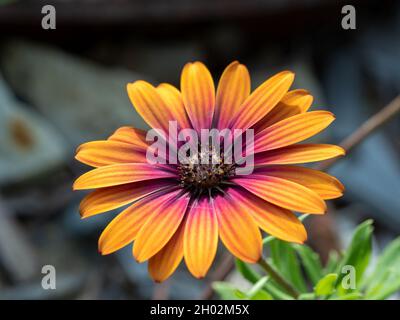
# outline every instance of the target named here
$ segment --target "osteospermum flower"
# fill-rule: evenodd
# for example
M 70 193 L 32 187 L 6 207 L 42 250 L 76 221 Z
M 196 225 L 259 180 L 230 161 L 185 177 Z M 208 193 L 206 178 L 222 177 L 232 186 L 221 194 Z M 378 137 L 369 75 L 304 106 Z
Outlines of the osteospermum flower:
M 168 122 L 176 120 L 180 129 L 192 128 L 198 131 L 207 128 L 254 129 L 254 171 L 248 175 L 235 175 L 234 166 L 222 163 L 212 164 L 149 164 L 145 156 L 150 143 L 146 141 L 146 132 L 130 127 L 122 127 L 106 140 L 89 142 L 82 145 L 77 150 L 76 159 L 95 168 L 79 177 L 74 184 L 74 189 L 97 189 L 84 198 L 80 206 L 81 217 L 85 218 L 128 205 L 105 229 L 99 239 L 99 251 L 103 254 L 110 254 L 133 242 L 133 255 L 139 263 L 148 260 L 149 273 L 154 280 L 163 281 L 173 273 L 183 258 L 190 272 L 198 279 L 205 276 L 215 257 L 219 238 L 232 254 L 245 262 L 254 263 L 260 259 L 262 248 L 261 229 L 280 239 L 302 244 L 307 238 L 305 228 L 293 212 L 323 214 L 326 210 L 325 200 L 340 197 L 345 189 L 337 179 L 325 173 L 311 169 L 292 165 L 328 159 L 344 154 L 344 150 L 338 146 L 323 144 L 297 144 L 326 128 L 335 119 L 331 112 L 323 111 L 308 111 L 313 101 L 312 96 L 304 89 L 288 91 L 294 79 L 294 73 L 287 71 L 281 72 L 270 78 L 251 93 L 249 72 L 244 65 L 234 62 L 227 67 L 220 78 L 216 92 L 211 74 L 201 62 L 187 63 L 182 71 L 180 91 L 167 83 L 155 87 L 143 80 L 128 84 L 127 88 L 130 99 L 139 114 L 153 128 L 168 130 Z

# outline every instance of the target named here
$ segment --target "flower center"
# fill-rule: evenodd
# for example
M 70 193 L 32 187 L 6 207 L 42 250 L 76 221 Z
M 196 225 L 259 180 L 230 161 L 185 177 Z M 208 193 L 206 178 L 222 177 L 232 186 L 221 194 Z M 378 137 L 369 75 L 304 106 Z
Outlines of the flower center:
M 225 184 L 227 184 L 229 178 L 235 175 L 235 164 L 225 164 L 223 154 L 219 154 L 215 151 L 211 151 L 206 153 L 199 152 L 198 155 L 193 156 L 188 159 L 187 163 L 178 165 L 178 168 L 180 176 L 180 185 L 184 188 L 193 193 L 198 195 L 217 191 L 221 191 Z M 209 161 L 207 162 L 207 157 Z

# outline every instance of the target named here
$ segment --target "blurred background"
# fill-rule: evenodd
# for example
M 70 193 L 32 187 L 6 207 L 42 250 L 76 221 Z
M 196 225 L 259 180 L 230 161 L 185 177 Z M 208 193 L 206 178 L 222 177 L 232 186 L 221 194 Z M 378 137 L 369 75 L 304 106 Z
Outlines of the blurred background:
M 74 160 L 74 151 L 83 141 L 104 139 L 120 126 L 146 127 L 132 107 L 126 93 L 126 83 L 143 78 L 154 83 L 169 82 L 179 87 L 180 70 L 187 61 L 200 60 L 206 63 L 217 81 L 225 66 L 234 60 L 246 64 L 252 75 L 252 89 L 279 70 L 288 69 L 296 72 L 295 87 L 308 89 L 315 96 L 314 107 L 333 111 L 337 119 L 331 127 L 314 140 L 337 144 L 397 96 L 400 92 L 400 5 L 399 1 L 371 0 L 356 1 L 318 0 L 171 0 L 68 0 L 50 1 L 28 0 L 0 0 L 0 299 L 148 299 L 152 298 L 175 299 L 212 297 L 208 288 L 221 261 L 224 249 L 220 247 L 214 266 L 205 280 L 199 281 L 190 276 L 183 264 L 170 280 L 161 285 L 154 285 L 147 274 L 147 265 L 134 262 L 129 247 L 104 258 L 97 253 L 97 240 L 102 230 L 117 212 L 111 212 L 81 221 L 77 208 L 84 192 L 72 192 L 71 186 L 74 179 L 88 168 Z M 374 249 L 376 254 L 400 232 L 400 117 L 398 115 L 374 133 L 347 156 L 329 170 L 346 185 L 345 197 L 331 202 L 328 216 L 310 218 L 307 222 L 309 233 L 308 243 L 326 259 L 330 250 L 344 248 L 355 225 L 368 218 L 374 218 L 375 232 Z M 57 290 L 42 290 L 42 265 L 54 265 L 57 273 Z M 343 30 L 341 8 L 350 3 L 356 8 L 356 30 Z M 56 30 L 42 30 L 42 6 L 52 4 L 56 9 Z M 240 277 L 230 271 L 227 278 L 240 285 Z

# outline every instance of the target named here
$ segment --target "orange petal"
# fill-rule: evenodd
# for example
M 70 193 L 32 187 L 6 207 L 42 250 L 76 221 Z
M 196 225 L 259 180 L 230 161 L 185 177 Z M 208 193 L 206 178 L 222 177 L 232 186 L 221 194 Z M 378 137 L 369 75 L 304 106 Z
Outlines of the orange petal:
M 290 210 L 308 213 L 321 214 L 326 212 L 326 204 L 317 193 L 307 188 L 300 184 L 284 179 L 268 175 L 254 174 L 249 178 L 243 178 L 239 177 L 234 179 L 236 183 L 263 199 L 276 205 Z
M 157 282 L 161 282 L 165 280 L 175 271 L 182 259 L 184 254 L 183 246 L 184 238 L 185 220 L 180 225 L 178 229 L 172 237 L 168 242 L 159 252 L 149 259 L 148 266 L 148 271 L 153 280 Z
M 292 145 L 281 148 L 263 152 L 259 153 L 255 155 L 255 165 L 286 164 L 305 163 L 319 161 L 324 160 L 335 157 L 345 155 L 345 150 L 340 147 L 335 145 L 321 144 L 302 144 L 300 145 Z
M 238 206 L 240 206 L 242 211 L 250 213 L 259 226 L 265 231 L 271 235 L 282 240 L 297 243 L 303 243 L 307 238 L 306 230 L 300 220 L 290 211 L 267 202 L 262 199 L 243 189 L 236 189 L 232 188 L 228 191 Z
M 75 158 L 79 161 L 93 167 L 98 167 L 120 163 L 147 163 L 146 155 L 143 150 L 134 146 L 135 145 L 121 142 L 111 141 L 93 141 L 91 142 L 85 143 L 79 146 Z
M 174 118 L 177 122 L 180 129 L 191 128 L 190 121 L 186 112 L 181 93 L 178 89 L 171 85 L 166 83 L 162 83 L 156 88 L 159 94 L 173 115 Z
M 189 196 L 185 195 L 178 198 L 178 191 L 174 193 L 174 197 L 171 198 L 166 202 L 157 211 L 145 224 L 141 229 L 133 246 L 133 254 L 138 262 L 144 262 L 153 256 L 162 249 L 175 233 L 179 226 L 185 214 L 189 200 Z
M 126 184 L 133 182 L 141 181 L 160 178 L 177 178 L 176 172 L 160 169 L 164 167 L 143 163 L 130 163 L 128 164 L 116 164 L 94 169 L 80 176 L 75 182 L 73 186 L 73 190 L 90 189 Z
M 140 148 L 141 148 L 145 153 L 148 147 L 148 143 L 146 141 L 146 131 L 130 127 L 122 127 L 118 129 L 108 138 L 108 140 L 113 141 L 128 143 Z
M 194 129 L 200 132 L 200 129 L 208 129 L 210 128 L 214 112 L 215 104 L 215 91 L 213 79 L 209 71 L 205 65 L 200 62 L 195 62 L 186 64 L 182 71 L 181 80 L 181 91 L 186 110 Z
M 216 108 L 214 116 L 215 125 L 220 130 L 228 128 L 228 125 L 232 118 L 238 111 L 241 105 L 250 94 L 251 86 L 250 76 L 246 67 L 237 61 L 230 64 L 224 71 L 218 84 L 216 98 Z
M 287 71 L 283 71 L 268 79 L 253 92 L 243 103 L 230 125 L 230 128 L 235 129 L 242 129 L 244 130 L 251 127 L 265 116 L 282 98 L 286 94 L 294 79 L 294 73 Z
M 149 194 L 167 187 L 172 187 L 176 185 L 176 183 L 166 180 L 158 179 L 160 180 L 153 180 L 127 184 L 125 185 L 102 188 L 90 193 L 81 201 L 79 209 L 82 218 L 86 218 L 101 213 L 121 207 L 137 200 Z
M 175 121 L 174 115 L 153 86 L 145 81 L 140 80 L 133 83 L 129 83 L 127 86 L 128 95 L 132 103 L 139 114 L 153 129 L 162 129 L 167 136 L 168 132 L 169 121 Z
M 299 110 L 300 113 L 304 113 L 308 111 L 308 110 L 311 106 L 313 101 L 313 98 L 307 90 L 301 89 L 294 89 L 296 90 L 288 91 L 282 99 L 280 103 L 287 106 L 291 106 Z
M 174 194 L 170 193 L 156 193 L 158 194 L 151 195 L 135 203 L 123 211 L 115 218 L 111 221 L 102 233 L 99 239 L 99 252 L 104 255 L 112 253 L 131 243 L 136 237 L 139 231 L 145 223 L 152 215 L 156 214 L 165 208 L 164 204 L 169 201 Z
M 237 204 L 233 198 L 225 196 L 217 196 L 214 201 L 215 208 L 217 215 L 219 227 L 219 234 L 223 243 L 233 255 L 246 262 L 253 263 L 257 262 L 261 258 L 262 242 L 261 233 L 256 223 L 251 215 L 248 212 L 240 210 L 243 209 Z
M 302 167 L 294 166 L 269 166 L 269 167 L 261 169 L 265 174 L 276 177 L 289 180 L 302 185 L 313 191 L 319 195 L 323 199 L 332 199 L 337 198 L 342 196 L 344 191 L 344 187 L 339 180 L 332 176 L 323 172 L 316 170 Z
M 186 264 L 190 272 L 197 278 L 202 278 L 205 276 L 213 261 L 217 250 L 218 238 L 218 222 L 214 211 L 209 199 L 205 197 L 199 201 L 197 201 L 192 205 L 188 214 L 188 218 L 186 223 L 184 239 L 184 255 Z
M 254 152 L 260 152 L 284 147 L 304 140 L 318 133 L 327 127 L 335 119 L 332 113 L 325 111 L 314 111 L 309 113 L 299 114 L 285 119 L 263 130 L 255 135 L 255 140 L 254 144 L 255 148 Z
M 304 113 L 308 110 L 311 105 L 313 101 L 313 97 L 306 90 L 302 89 L 298 89 L 287 92 L 279 103 L 262 119 L 254 126 L 255 131 L 260 131 L 270 126 L 275 123 L 292 116 L 297 114 Z

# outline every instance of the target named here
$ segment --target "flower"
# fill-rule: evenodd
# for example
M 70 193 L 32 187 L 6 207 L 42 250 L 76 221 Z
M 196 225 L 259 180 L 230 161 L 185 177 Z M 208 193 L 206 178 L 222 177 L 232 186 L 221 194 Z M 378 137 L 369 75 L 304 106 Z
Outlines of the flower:
M 180 129 L 191 128 L 198 132 L 207 128 L 254 130 L 254 171 L 247 175 L 239 175 L 235 173 L 236 164 L 229 165 L 222 161 L 210 164 L 184 163 L 150 164 L 146 156 L 149 146 L 145 131 L 129 127 L 120 128 L 106 140 L 89 142 L 81 145 L 77 150 L 76 159 L 95 168 L 79 177 L 74 183 L 73 190 L 88 189 L 97 189 L 85 197 L 80 204 L 81 217 L 85 218 L 128 205 L 123 211 L 112 220 L 100 236 L 99 251 L 103 254 L 110 254 L 133 242 L 133 255 L 139 263 L 148 260 L 149 273 L 155 281 L 163 281 L 173 273 L 183 258 L 190 272 L 199 279 L 205 276 L 215 257 L 219 238 L 232 254 L 245 262 L 254 263 L 261 259 L 262 239 L 260 229 L 282 240 L 303 244 L 307 237 L 305 228 L 294 212 L 322 214 L 326 211 L 325 200 L 340 197 L 345 187 L 335 178 L 320 171 L 292 165 L 323 160 L 345 154 L 339 146 L 323 144 L 296 144 L 324 130 L 335 118 L 329 111 L 308 111 L 314 98 L 306 91 L 301 89 L 288 91 L 294 79 L 294 73 L 287 71 L 280 72 L 267 80 L 251 93 L 249 72 L 245 66 L 236 61 L 227 67 L 220 78 L 216 92 L 211 74 L 203 63 L 197 62 L 185 64 L 181 77 L 181 90 L 164 83 L 155 87 L 143 80 L 127 84 L 128 95 L 136 110 L 149 126 L 167 132 L 169 121 L 176 121 Z

